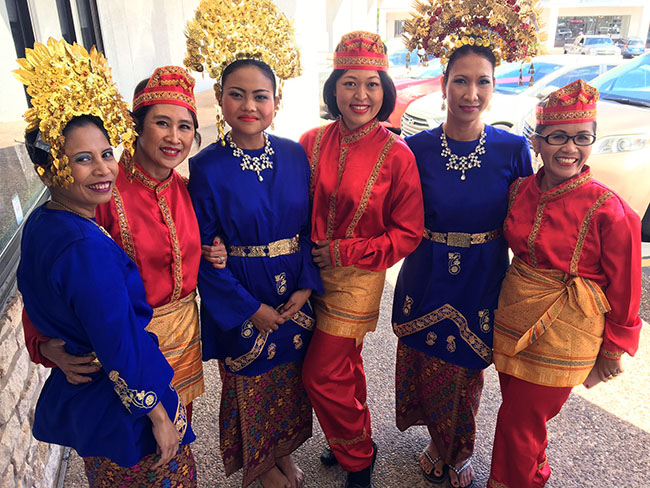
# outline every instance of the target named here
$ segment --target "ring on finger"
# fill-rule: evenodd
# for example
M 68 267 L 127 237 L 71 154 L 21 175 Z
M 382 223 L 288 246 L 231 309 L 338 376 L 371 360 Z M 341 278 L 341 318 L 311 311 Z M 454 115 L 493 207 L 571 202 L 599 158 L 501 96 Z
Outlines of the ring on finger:
M 223 264 L 224 260 L 222 256 L 218 256 L 216 259 L 218 264 Z

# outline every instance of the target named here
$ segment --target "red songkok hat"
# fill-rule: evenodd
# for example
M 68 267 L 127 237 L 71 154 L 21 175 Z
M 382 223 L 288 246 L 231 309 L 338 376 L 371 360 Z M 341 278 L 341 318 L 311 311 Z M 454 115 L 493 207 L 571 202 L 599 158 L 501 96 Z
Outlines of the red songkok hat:
M 346 70 L 353 69 L 368 70 L 387 71 L 388 67 L 388 60 L 384 44 L 381 38 L 378 34 L 362 31 L 356 31 L 347 34 L 342 37 L 334 53 L 334 69 L 341 69 Z
M 186 107 L 196 115 L 196 106 L 193 92 L 195 84 L 194 80 L 184 68 L 176 66 L 164 66 L 156 69 L 143 90 L 135 94 L 133 102 L 133 112 L 137 111 L 140 107 L 158 104 L 171 104 Z
M 599 98 L 599 94 L 598 90 L 580 79 L 570 84 L 551 93 L 545 106 L 543 107 L 538 105 L 536 109 L 536 119 L 538 124 L 543 125 L 554 125 L 592 122 L 596 120 L 596 104 Z

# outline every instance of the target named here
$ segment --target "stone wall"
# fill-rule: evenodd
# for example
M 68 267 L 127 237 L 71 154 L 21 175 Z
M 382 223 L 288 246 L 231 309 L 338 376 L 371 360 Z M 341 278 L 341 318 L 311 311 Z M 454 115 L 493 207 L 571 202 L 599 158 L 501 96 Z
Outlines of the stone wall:
M 63 453 L 63 447 L 40 442 L 33 438 L 31 430 L 36 402 L 41 388 L 48 375 L 46 368 L 32 363 L 25 348 L 21 321 L 22 303 L 18 295 L 14 295 L 0 318 L 0 486 L 4 488 L 20 487 L 25 488 L 52 488 L 56 486 Z

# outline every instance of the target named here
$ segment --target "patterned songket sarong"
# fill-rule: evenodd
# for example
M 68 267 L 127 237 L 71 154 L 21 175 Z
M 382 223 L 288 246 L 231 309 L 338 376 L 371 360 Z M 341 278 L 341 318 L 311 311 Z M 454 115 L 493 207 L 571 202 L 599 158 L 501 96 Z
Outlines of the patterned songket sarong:
M 197 478 L 195 460 L 189 445 L 183 445 L 175 456 L 168 464 L 161 466 L 154 471 L 149 468 L 159 459 L 159 455 L 155 454 L 147 456 L 134 466 L 127 468 L 121 467 L 107 458 L 101 457 L 84 457 L 85 472 L 88 478 L 90 488 L 131 488 L 154 487 L 177 488 L 190 488 L 197 487 Z
M 201 355 L 201 348 L 198 309 L 195 298 L 197 293 L 193 291 L 185 297 L 154 309 L 153 318 L 145 330 L 155 333 L 158 337 L 160 349 L 174 371 L 172 384 L 187 406 L 204 392 L 204 385 Z
M 451 364 L 410 347 L 400 341 L 398 342 L 396 376 L 396 425 L 402 432 L 414 425 L 426 425 L 439 453 L 447 464 L 455 464 L 472 456 L 475 441 L 476 421 L 484 379 L 483 370 L 474 370 Z
M 533 268 L 516 256 L 503 283 L 498 307 L 495 313 L 494 340 L 494 362 L 498 371 L 540 385 L 560 387 L 571 387 L 583 382 L 594 365 L 601 345 L 605 323 L 605 313 L 611 309 L 605 295 L 599 286 L 591 280 L 577 276 L 571 276 L 559 271 Z
M 289 455 L 312 435 L 312 415 L 311 406 L 302 385 L 301 374 L 301 364 L 297 363 L 282 364 L 265 373 L 250 377 L 228 373 L 220 360 L 220 372 L 223 385 L 220 409 L 220 447 L 227 477 L 244 467 L 242 487 L 248 487 L 262 474 L 274 467 L 278 458 Z

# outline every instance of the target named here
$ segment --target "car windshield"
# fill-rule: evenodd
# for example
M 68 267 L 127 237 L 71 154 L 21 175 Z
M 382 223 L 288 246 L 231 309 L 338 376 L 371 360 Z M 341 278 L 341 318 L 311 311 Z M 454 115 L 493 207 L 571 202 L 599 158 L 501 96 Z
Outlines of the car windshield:
M 495 70 L 495 91 L 500 93 L 511 94 L 518 94 L 528 88 L 531 76 L 537 81 L 560 68 L 562 66 L 556 63 L 535 62 L 531 63 L 506 63 Z M 531 73 L 531 64 L 534 68 L 534 73 Z M 522 83 L 520 86 L 520 70 L 521 68 L 521 79 Z
M 417 49 L 409 52 L 405 49 L 401 49 L 389 54 L 388 53 L 389 66 L 407 66 L 407 54 L 408 56 L 408 66 L 414 66 L 420 64 L 421 62 L 419 58 Z M 428 59 L 432 59 L 434 55 L 428 55 Z
M 629 39 L 627 45 L 633 47 L 642 47 L 643 45 L 643 41 L 640 39 Z
M 442 70 L 442 66 L 440 64 L 439 60 L 435 59 L 430 61 L 429 62 L 429 67 L 423 71 L 422 71 L 414 75 L 413 74 L 413 78 L 420 79 L 427 79 L 437 77 L 443 74 Z M 437 62 L 437 66 L 432 66 L 433 62 Z
M 646 54 L 634 60 L 624 64 L 592 80 L 591 84 L 600 91 L 600 100 L 612 100 L 622 103 L 645 106 L 650 107 L 650 54 Z
M 587 37 L 586 40 L 586 45 L 613 45 L 613 43 L 611 39 L 607 37 L 599 38 L 591 38 Z

